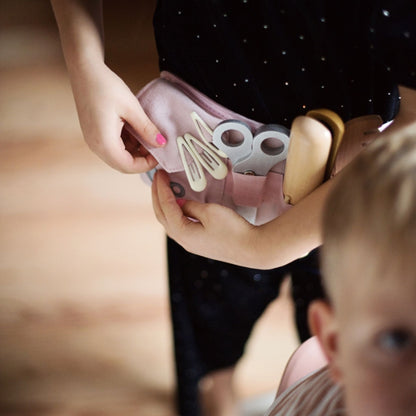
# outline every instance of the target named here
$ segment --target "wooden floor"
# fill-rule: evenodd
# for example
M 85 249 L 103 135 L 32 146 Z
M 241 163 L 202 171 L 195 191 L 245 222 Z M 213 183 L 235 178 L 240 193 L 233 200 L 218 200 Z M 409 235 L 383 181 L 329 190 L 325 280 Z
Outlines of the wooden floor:
M 149 190 L 136 175 L 123 175 L 106 166 L 84 144 L 78 124 L 69 84 L 57 41 L 56 29 L 53 25 L 46 30 L 26 26 L 2 29 L 0 45 L 0 415 L 94 416 L 117 415 L 164 416 L 173 415 L 174 385 L 171 336 L 167 292 L 165 237 L 152 212 Z M 286 361 L 296 344 L 292 318 L 292 305 L 287 297 L 283 296 L 272 304 L 256 327 L 245 357 L 238 367 L 237 389 L 241 398 L 245 399 L 275 389 Z M 154 75 L 154 63 L 144 62 L 142 73 L 133 68 L 125 68 L 135 85 L 141 85 Z

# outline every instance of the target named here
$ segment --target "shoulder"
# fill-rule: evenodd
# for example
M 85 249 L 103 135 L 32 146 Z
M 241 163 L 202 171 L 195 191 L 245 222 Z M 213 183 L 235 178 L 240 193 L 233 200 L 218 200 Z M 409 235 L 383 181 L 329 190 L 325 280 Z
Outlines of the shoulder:
M 345 407 L 343 401 L 343 396 L 341 387 L 333 382 L 330 376 L 328 367 L 326 366 L 301 379 L 281 394 L 276 397 L 266 416 L 309 416 L 312 414 L 317 416 L 340 415 L 346 415 Z
M 313 336 L 301 344 L 291 356 L 287 364 L 280 383 L 278 391 L 278 394 L 280 394 L 296 382 L 312 372 L 325 366 L 328 362 L 316 336 Z

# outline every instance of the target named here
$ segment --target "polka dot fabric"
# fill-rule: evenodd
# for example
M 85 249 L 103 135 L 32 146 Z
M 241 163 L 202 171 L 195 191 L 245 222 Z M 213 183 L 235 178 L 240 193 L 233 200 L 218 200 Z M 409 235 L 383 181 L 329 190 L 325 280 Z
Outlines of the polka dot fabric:
M 222 104 L 242 114 L 266 123 L 275 122 L 289 126 L 293 118 L 314 108 L 327 107 L 340 114 L 344 121 L 365 114 L 379 114 L 386 122 L 395 115 L 399 101 L 396 88 L 398 82 L 416 88 L 415 32 L 416 22 L 416 1 L 381 2 L 377 1 L 285 1 L 241 0 L 164 1 L 159 0 L 154 21 L 161 68 L 171 71 Z

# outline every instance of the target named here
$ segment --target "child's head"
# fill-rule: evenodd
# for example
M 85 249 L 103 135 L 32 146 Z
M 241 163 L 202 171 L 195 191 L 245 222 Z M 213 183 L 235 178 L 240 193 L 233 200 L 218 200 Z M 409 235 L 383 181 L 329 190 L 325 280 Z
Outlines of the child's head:
M 329 305 L 319 301 L 311 306 L 309 318 L 312 330 L 317 334 L 328 357 L 334 378 L 344 386 L 346 405 L 351 416 L 374 415 L 416 415 L 416 128 L 378 139 L 357 157 L 339 178 L 327 201 L 323 222 L 324 244 L 322 251 L 322 265 L 325 284 L 329 298 Z

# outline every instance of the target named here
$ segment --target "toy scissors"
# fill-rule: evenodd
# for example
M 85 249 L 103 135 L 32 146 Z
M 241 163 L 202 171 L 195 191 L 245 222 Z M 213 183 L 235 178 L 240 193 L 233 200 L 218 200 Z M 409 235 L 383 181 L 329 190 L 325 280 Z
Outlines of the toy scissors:
M 213 133 L 212 142 L 217 148 L 226 153 L 232 164 L 234 172 L 259 176 L 266 176 L 270 169 L 278 163 L 286 159 L 289 142 L 289 130 L 283 126 L 276 124 L 270 124 L 262 126 L 254 135 L 247 124 L 241 121 L 235 120 L 227 120 L 218 124 Z

